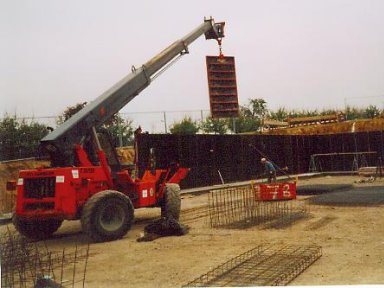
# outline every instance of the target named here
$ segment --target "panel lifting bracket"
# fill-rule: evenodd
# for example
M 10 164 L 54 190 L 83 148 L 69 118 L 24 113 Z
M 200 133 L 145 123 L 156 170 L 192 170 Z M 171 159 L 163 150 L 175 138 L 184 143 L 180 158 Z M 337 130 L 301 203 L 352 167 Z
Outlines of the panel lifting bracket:
M 223 59 L 225 57 L 223 53 L 222 52 L 222 38 L 218 38 L 217 40 L 219 47 L 219 54 L 218 58 L 221 59 Z

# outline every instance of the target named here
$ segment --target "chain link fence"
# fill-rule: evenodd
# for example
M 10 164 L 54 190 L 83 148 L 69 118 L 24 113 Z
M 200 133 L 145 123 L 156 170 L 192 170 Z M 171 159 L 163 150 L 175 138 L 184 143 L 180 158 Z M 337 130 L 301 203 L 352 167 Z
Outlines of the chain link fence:
M 210 114 L 210 110 L 189 110 L 187 111 L 165 111 L 143 112 L 124 112 L 119 114 L 123 119 L 132 121 L 132 127 L 134 130 L 140 126 L 144 132 L 147 132 L 153 134 L 166 134 L 170 133 L 170 128 L 176 123 L 181 122 L 184 118 L 188 118 L 200 125 Z M 0 137 L 0 161 L 3 161 L 28 158 L 37 156 L 37 150 L 40 140 L 43 136 L 35 138 L 31 137 L 23 137 L 23 132 L 14 131 L 14 135 L 8 133 L 6 137 Z M 28 126 L 36 124 L 45 127 L 50 130 L 54 129 L 58 126 L 59 116 L 27 117 L 23 117 L 11 116 L 10 118 L 15 120 L 18 123 Z

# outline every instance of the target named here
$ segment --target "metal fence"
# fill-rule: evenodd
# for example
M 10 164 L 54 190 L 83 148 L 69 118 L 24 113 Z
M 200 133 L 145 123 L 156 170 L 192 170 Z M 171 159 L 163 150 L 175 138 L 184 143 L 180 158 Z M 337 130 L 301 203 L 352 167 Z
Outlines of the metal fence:
M 185 118 L 189 118 L 193 121 L 200 125 L 210 114 L 210 110 L 186 110 L 182 111 L 163 111 L 141 112 L 123 112 L 118 115 L 124 119 L 132 121 L 132 128 L 135 129 L 140 126 L 143 132 L 148 133 L 169 133 L 173 124 L 178 123 Z M 22 137 L 18 137 L 14 139 L 5 138 L 0 140 L 0 161 L 3 161 L 33 157 L 37 157 L 37 148 L 39 144 L 39 138 L 33 139 L 26 139 Z M 15 117 L 16 121 L 21 123 L 22 122 L 28 125 L 36 123 L 49 127 L 56 128 L 59 121 L 59 116 L 29 117 Z

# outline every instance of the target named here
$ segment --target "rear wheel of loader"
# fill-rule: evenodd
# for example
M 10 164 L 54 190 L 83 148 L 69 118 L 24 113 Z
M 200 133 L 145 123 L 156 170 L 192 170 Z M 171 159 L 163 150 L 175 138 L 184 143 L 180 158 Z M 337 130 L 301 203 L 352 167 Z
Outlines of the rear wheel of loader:
M 81 222 L 83 230 L 90 238 L 96 242 L 102 242 L 116 240 L 121 238 L 130 230 L 134 216 L 134 208 L 130 199 L 125 195 L 117 191 L 107 190 L 106 191 L 98 192 L 89 199 L 85 205 L 82 212 Z
M 165 185 L 164 198 L 161 207 L 161 217 L 170 218 L 171 218 L 178 221 L 180 216 L 181 201 L 180 196 L 180 186 L 177 184 L 171 183 L 169 183 Z
M 63 220 L 52 219 L 36 220 L 25 220 L 20 218 L 14 213 L 12 220 L 14 225 L 18 232 L 28 238 L 36 240 L 40 240 L 48 238 L 55 232 L 59 229 L 63 221 Z

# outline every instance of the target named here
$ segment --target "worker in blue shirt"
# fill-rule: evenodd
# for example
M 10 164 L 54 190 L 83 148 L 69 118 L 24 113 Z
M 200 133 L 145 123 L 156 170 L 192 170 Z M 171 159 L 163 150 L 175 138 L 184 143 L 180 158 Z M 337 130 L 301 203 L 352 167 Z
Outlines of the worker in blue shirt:
M 263 158 L 262 157 L 261 162 L 264 166 L 265 169 L 265 173 L 268 179 L 268 183 L 275 182 L 276 182 L 276 169 L 274 165 L 269 161 L 265 159 L 267 158 Z

